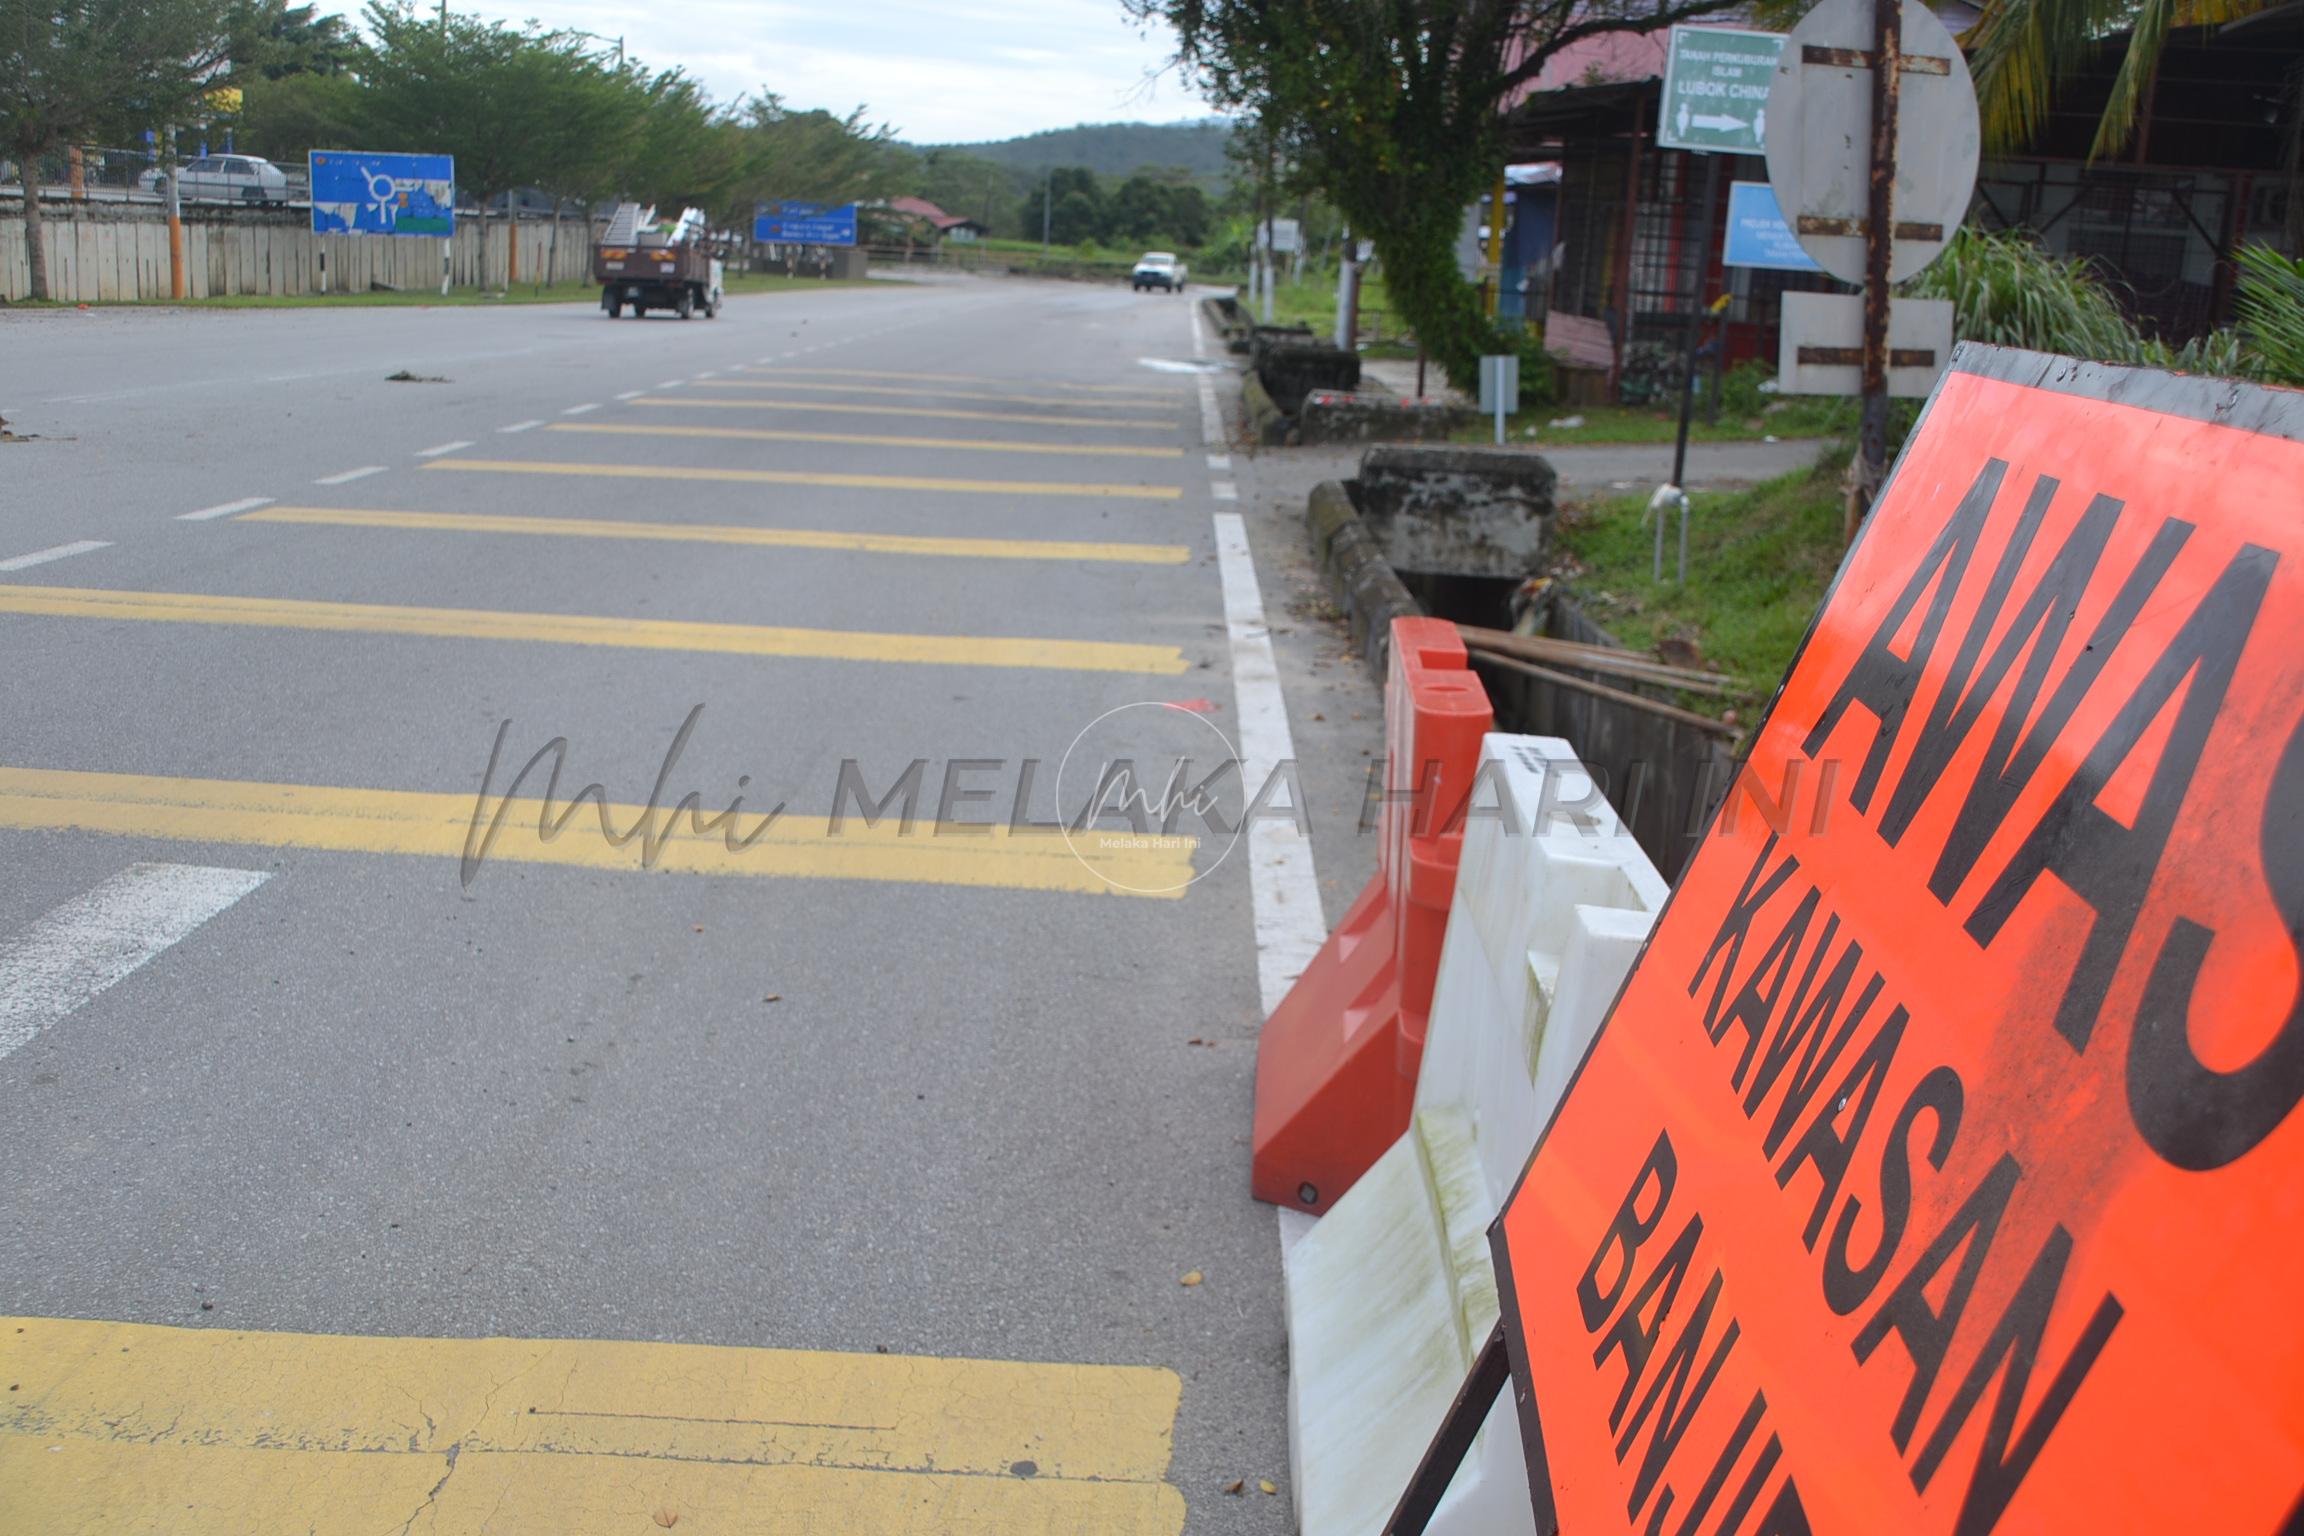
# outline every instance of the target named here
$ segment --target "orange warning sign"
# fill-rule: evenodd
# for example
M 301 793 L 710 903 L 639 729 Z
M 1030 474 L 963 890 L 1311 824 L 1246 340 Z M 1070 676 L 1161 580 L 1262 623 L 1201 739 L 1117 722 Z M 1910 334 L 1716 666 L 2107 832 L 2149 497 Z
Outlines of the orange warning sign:
M 1701 846 L 1493 1234 L 1541 1530 L 1688 1533 L 2281 1532 L 2304 1514 L 2304 1009 L 2304 395 L 1966 347 L 1933 399 L 1758 734 L 1745 774 Z

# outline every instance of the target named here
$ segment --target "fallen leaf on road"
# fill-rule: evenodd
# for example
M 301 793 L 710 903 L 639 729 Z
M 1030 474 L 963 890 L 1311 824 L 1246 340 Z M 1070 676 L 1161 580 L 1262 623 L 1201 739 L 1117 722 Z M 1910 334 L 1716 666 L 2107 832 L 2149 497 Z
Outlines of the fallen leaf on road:
M 1180 1280 L 1180 1284 L 1185 1287 L 1197 1287 L 1203 1282 L 1203 1275 L 1198 1269 L 1185 1274 Z
M 1261 1493 L 1268 1495 L 1275 1495 L 1278 1490 L 1276 1484 L 1268 1479 L 1259 1479 L 1258 1486 Z
M 669 1529 L 678 1523 L 679 1516 L 676 1512 L 660 1509 L 653 1516 L 654 1522 L 661 1527 Z
M 1224 1487 L 1223 1491 L 1229 1495 L 1240 1495 L 1244 1493 L 1246 1481 L 1237 1479 Z
M 763 998 L 764 1003 L 775 1003 L 781 1001 L 781 994 L 770 994 Z

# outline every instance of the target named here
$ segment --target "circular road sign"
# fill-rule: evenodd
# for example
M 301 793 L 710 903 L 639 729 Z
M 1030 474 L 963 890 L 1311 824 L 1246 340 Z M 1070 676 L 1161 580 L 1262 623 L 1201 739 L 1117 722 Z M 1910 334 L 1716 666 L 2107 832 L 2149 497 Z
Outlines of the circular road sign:
M 1766 106 L 1768 177 L 1784 217 L 1804 249 L 1829 273 L 1861 288 L 1866 280 L 1865 242 L 1873 104 L 1874 5 L 1871 0 L 1824 0 L 1799 22 L 1784 43 Z M 1902 281 L 1933 261 L 1965 216 L 1973 192 L 1979 156 L 1979 119 L 1973 84 L 1959 48 L 1941 21 L 1917 0 L 1903 0 L 1891 280 Z

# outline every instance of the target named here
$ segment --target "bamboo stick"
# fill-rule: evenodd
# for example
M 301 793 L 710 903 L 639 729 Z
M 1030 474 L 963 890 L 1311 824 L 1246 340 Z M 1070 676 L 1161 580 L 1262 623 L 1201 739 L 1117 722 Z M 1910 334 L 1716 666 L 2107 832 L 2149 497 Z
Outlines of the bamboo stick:
M 1730 739 L 1739 734 L 1739 727 L 1686 709 L 1524 661 L 1490 650 L 1483 650 L 1477 659 L 1518 673 L 1639 709 L 1676 722 Z
M 1466 647 L 1521 659 L 1602 672 L 1720 697 L 1746 697 L 1749 691 L 1732 681 L 1713 674 L 1677 666 L 1634 653 L 1535 636 L 1525 636 L 1469 625 L 1458 625 Z

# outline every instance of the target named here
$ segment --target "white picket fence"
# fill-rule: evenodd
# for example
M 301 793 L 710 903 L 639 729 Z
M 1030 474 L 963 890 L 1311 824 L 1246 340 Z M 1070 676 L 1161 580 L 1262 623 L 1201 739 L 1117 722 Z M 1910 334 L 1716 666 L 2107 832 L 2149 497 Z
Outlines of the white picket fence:
M 305 213 L 188 212 L 183 220 L 187 297 L 309 294 L 321 288 L 319 257 L 324 249 L 331 291 L 364 290 L 377 285 L 404 290 L 436 289 L 442 276 L 441 239 L 317 235 L 308 230 Z M 171 298 L 168 232 L 159 210 L 129 205 L 44 200 L 42 237 L 52 298 L 80 304 Z M 519 283 L 584 281 L 589 275 L 589 225 L 581 219 L 563 219 L 555 257 L 549 217 L 523 217 L 514 224 L 498 214 L 484 221 L 462 216 L 447 251 L 451 286 L 504 288 L 516 229 Z M 20 203 L 0 202 L 0 299 L 14 302 L 30 297 L 30 273 Z

